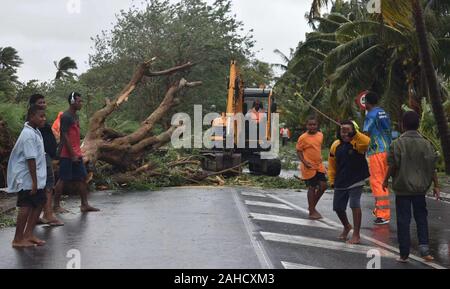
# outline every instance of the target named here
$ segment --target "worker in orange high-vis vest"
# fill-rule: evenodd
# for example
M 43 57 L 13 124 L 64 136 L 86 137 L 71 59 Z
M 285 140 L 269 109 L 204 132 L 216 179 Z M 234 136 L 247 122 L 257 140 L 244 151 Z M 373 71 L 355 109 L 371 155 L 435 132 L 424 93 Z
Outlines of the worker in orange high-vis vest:
M 368 155 L 370 178 L 370 184 L 375 200 L 375 208 L 372 213 L 375 217 L 374 223 L 378 225 L 388 224 L 391 218 L 390 211 L 390 206 L 389 191 L 383 189 L 383 182 L 388 170 L 387 157 L 390 145 L 392 141 L 391 122 L 387 113 L 381 108 L 377 106 L 380 97 L 374 92 L 368 92 L 365 100 L 367 113 L 364 124 L 364 131 L 371 139 L 367 155 Z

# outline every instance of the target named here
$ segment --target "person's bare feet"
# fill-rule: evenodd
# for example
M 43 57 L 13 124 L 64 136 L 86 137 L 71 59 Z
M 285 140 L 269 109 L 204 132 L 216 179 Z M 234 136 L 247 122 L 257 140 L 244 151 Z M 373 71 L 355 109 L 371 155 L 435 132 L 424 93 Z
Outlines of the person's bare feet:
M 361 239 L 359 235 L 357 236 L 353 235 L 351 239 L 348 241 L 346 242 L 349 244 L 360 244 L 360 239 Z
M 100 209 L 87 205 L 85 206 L 80 206 L 80 208 L 81 212 L 85 213 L 86 212 L 96 212 L 100 211 Z
M 309 217 L 309 219 L 314 220 L 318 220 L 323 218 L 322 216 L 318 211 L 314 210 L 315 211 L 310 212 Z
M 63 214 L 68 213 L 70 212 L 66 209 L 62 207 L 54 207 L 54 212 L 57 214 Z
M 29 241 L 24 239 L 24 240 L 19 241 L 15 241 L 15 239 L 12 243 L 12 247 L 17 249 L 22 248 L 34 247 L 37 245 Z
M 426 255 L 428 256 L 421 257 L 425 260 L 423 261 L 430 262 L 434 261 L 434 257 L 430 255 Z
M 348 236 L 348 235 L 353 228 L 351 225 L 347 225 L 349 226 L 344 227 L 344 229 L 342 233 L 338 238 L 339 240 L 346 241 Z
M 45 216 L 41 218 L 41 219 L 43 223 L 49 226 L 64 226 L 64 223 L 55 217 L 56 216 L 46 217 Z
M 33 236 L 26 238 L 26 240 L 38 246 L 44 246 L 46 243 L 46 241 L 40 239 L 33 235 Z

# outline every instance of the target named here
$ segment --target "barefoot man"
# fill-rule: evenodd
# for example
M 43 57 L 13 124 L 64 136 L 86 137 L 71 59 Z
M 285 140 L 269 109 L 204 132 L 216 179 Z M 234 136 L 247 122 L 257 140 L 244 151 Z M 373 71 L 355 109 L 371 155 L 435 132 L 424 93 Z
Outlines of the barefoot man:
M 68 101 L 70 105 L 69 110 L 62 115 L 60 128 L 61 134 L 61 139 L 60 144 L 61 148 L 60 155 L 60 162 L 59 179 L 55 188 L 54 212 L 61 213 L 67 212 L 60 204 L 61 197 L 65 184 L 71 183 L 78 188 L 81 199 L 81 211 L 86 212 L 99 211 L 99 209 L 90 206 L 88 202 L 88 186 L 86 182 L 87 172 L 83 162 L 80 144 L 80 130 L 79 119 L 77 113 L 82 107 L 82 99 L 80 94 L 76 92 L 72 92 L 68 97 Z
M 353 236 L 347 243 L 354 244 L 360 244 L 360 231 L 362 215 L 360 200 L 365 182 L 369 177 L 369 170 L 365 154 L 368 148 L 370 142 L 370 138 L 357 131 L 352 121 L 346 121 L 341 124 L 339 139 L 332 144 L 330 151 L 328 173 L 330 184 L 334 188 L 333 209 L 336 213 L 344 227 L 343 233 L 338 237 L 345 242 L 349 233 L 353 228 Z M 353 215 L 353 221 L 354 229 L 350 224 L 346 212 L 347 205 L 349 200 Z
M 308 201 L 309 218 L 313 220 L 317 220 L 322 218 L 321 214 L 317 211 L 316 206 L 327 188 L 326 171 L 322 159 L 322 147 L 324 136 L 319 130 L 319 122 L 316 116 L 310 116 L 307 120 L 306 125 L 307 131 L 299 137 L 296 147 L 298 157 L 301 163 L 300 167 L 302 178 L 308 187 L 307 197 Z

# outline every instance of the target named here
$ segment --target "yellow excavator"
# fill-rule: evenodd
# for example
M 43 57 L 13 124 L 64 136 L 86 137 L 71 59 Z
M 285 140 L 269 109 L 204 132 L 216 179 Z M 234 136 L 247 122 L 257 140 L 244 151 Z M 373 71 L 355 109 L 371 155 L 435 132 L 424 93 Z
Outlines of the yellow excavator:
M 203 160 L 202 164 L 204 169 L 209 171 L 218 172 L 236 168 L 233 172 L 238 174 L 242 172 L 242 163 L 247 162 L 251 173 L 255 174 L 273 176 L 279 176 L 281 169 L 281 161 L 276 155 L 270 153 L 276 144 L 273 140 L 273 133 L 279 134 L 278 129 L 273 131 L 272 123 L 273 113 L 276 113 L 277 108 L 272 89 L 268 89 L 264 87 L 254 88 L 246 88 L 236 61 L 232 61 L 231 65 L 228 85 L 227 106 L 226 112 L 222 113 L 221 117 L 214 119 L 212 123 L 212 128 L 215 133 L 212 137 L 212 141 L 215 145 L 211 150 L 203 151 Z

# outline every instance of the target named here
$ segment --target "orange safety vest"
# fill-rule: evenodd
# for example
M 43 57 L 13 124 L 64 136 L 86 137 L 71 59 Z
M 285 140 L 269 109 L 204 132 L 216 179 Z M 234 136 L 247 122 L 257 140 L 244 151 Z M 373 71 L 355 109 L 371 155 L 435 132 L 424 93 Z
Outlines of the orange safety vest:
M 63 112 L 59 112 L 57 117 L 55 121 L 53 123 L 52 127 L 52 131 L 58 143 L 60 142 L 60 126 L 61 118 L 63 114 Z

